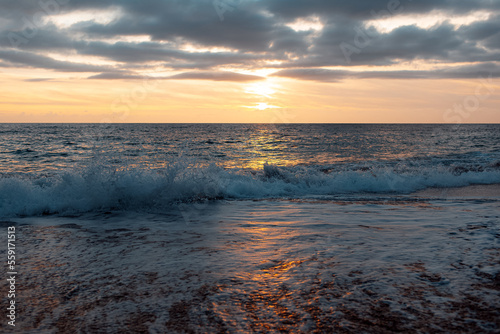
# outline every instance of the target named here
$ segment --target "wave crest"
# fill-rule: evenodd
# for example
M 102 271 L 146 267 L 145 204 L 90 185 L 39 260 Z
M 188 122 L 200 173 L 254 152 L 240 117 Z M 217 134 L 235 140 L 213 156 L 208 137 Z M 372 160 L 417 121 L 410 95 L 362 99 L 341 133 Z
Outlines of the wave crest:
M 397 167 L 377 166 L 368 167 L 352 166 L 338 170 L 322 166 L 310 167 L 281 167 L 265 164 L 261 171 L 228 170 L 214 165 L 206 167 L 194 167 L 179 163 L 160 170 L 153 170 L 145 168 L 131 168 L 120 170 L 98 165 L 57 175 L 31 178 L 9 176 L 0 178 L 0 216 L 25 216 L 60 213 L 79 213 L 104 210 L 138 210 L 165 209 L 183 202 L 191 202 L 209 199 L 254 199 L 277 198 L 301 198 L 309 196 L 326 196 L 348 194 L 386 193 L 405 194 L 431 187 L 456 187 L 474 184 L 489 184 L 500 183 L 500 165 L 492 164 L 479 168 L 472 168 L 464 166 L 436 166 L 432 167 L 412 166 Z

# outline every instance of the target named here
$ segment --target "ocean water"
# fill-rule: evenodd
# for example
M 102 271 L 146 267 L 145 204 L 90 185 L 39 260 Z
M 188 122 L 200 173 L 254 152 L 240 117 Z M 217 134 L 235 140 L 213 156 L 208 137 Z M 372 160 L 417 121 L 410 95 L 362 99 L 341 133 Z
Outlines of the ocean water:
M 398 332 L 417 333 L 498 333 L 500 329 L 500 125 L 322 125 L 142 124 L 0 124 L 0 228 L 16 227 L 17 309 L 16 328 L 1 320 L 0 332 L 81 333 L 385 333 Z M 6 249 L 1 248 L 0 257 L 5 258 Z
M 378 194 L 405 194 L 432 187 L 456 187 L 474 184 L 500 184 L 500 125 L 352 125 L 310 124 L 293 125 L 171 124 L 2 124 L 0 130 L 0 216 L 33 215 L 60 213 L 78 213 L 116 209 L 122 210 L 169 211 L 172 205 L 203 200 L 229 200 L 283 198 L 291 199 L 355 197 Z

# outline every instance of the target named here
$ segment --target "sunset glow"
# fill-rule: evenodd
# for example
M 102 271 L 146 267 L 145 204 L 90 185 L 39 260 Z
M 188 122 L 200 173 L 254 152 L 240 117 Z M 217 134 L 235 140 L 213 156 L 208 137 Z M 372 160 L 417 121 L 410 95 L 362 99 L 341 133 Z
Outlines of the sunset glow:
M 500 123 L 499 43 L 499 7 L 491 2 L 477 0 L 478 4 L 452 8 L 440 2 L 424 8 L 408 1 L 372 2 L 354 7 L 327 2 L 296 6 L 279 1 L 243 1 L 222 13 L 218 12 L 211 1 L 193 1 L 177 2 L 126 4 L 122 2 L 76 4 L 59 1 L 49 8 L 34 2 L 19 8 L 6 6 L 0 21 L 0 79 L 3 89 L 0 93 L 0 122 L 211 122 L 270 122 L 269 113 L 285 107 L 293 116 L 293 122 L 319 123 L 323 122 Z M 468 110 L 460 112 L 457 104 Z

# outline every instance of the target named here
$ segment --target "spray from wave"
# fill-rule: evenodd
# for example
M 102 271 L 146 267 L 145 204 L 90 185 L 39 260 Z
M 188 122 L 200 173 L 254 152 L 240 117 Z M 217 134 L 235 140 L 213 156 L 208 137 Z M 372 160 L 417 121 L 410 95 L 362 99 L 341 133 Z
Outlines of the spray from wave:
M 60 213 L 79 213 L 104 210 L 138 210 L 167 209 L 176 204 L 203 200 L 234 199 L 299 198 L 311 196 L 333 196 L 345 194 L 386 193 L 405 194 L 431 187 L 456 187 L 474 184 L 489 184 L 500 183 L 500 163 L 494 163 L 483 166 L 427 166 L 406 164 L 394 166 L 372 164 L 367 166 L 350 165 L 339 168 L 325 168 L 325 166 L 291 167 L 280 167 L 264 163 L 262 170 L 248 170 L 226 169 L 215 165 L 195 166 L 182 159 L 161 169 L 152 169 L 141 166 L 132 166 L 119 169 L 108 164 L 97 162 L 84 168 L 48 176 L 27 177 L 11 176 L 0 177 L 0 217 L 25 216 Z

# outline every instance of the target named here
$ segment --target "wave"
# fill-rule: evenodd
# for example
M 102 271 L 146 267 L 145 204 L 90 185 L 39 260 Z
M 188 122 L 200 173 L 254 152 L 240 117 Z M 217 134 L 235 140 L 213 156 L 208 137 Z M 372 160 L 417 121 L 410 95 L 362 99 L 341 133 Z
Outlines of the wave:
M 352 165 L 335 168 L 322 166 L 294 167 L 281 167 L 265 164 L 261 170 L 255 171 L 227 169 L 213 165 L 202 167 L 198 167 L 179 162 L 163 169 L 133 168 L 116 169 L 102 165 L 95 165 L 79 170 L 48 176 L 29 177 L 9 176 L 0 177 L 0 217 L 26 216 L 61 213 L 79 213 L 102 210 L 144 210 L 168 208 L 180 203 L 193 202 L 204 200 L 234 199 L 301 198 L 312 196 L 327 196 L 349 194 L 386 193 L 405 194 L 431 187 L 456 187 L 474 184 L 489 184 L 500 183 L 500 162 L 480 166 L 443 166 L 401 165 L 397 166 L 377 165 L 368 166 Z

